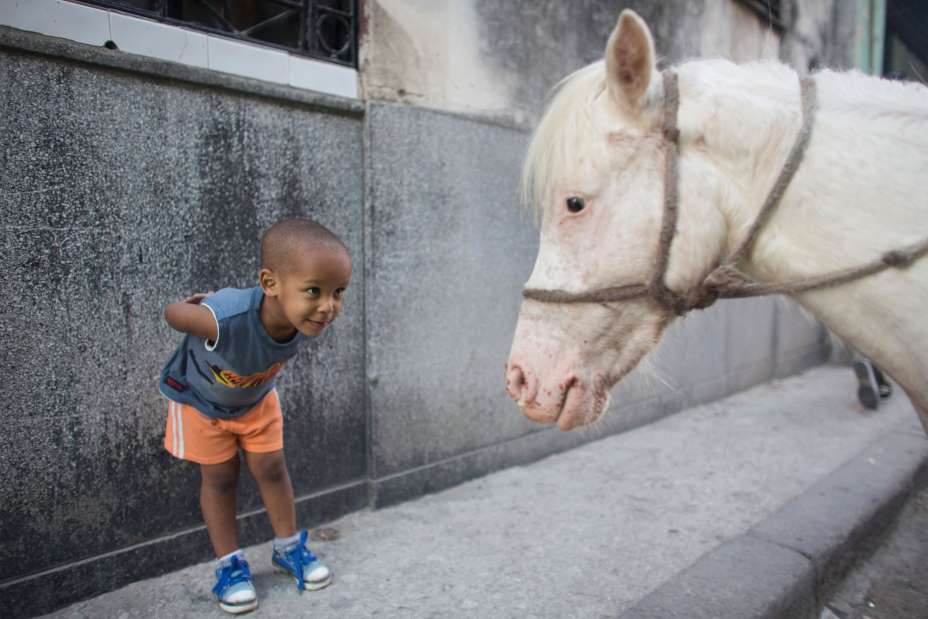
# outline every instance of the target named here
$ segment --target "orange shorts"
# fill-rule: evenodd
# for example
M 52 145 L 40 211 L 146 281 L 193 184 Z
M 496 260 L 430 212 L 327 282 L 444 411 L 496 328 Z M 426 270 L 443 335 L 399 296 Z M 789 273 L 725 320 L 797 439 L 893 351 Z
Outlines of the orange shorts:
M 164 444 L 165 449 L 178 458 L 202 464 L 216 464 L 230 459 L 236 455 L 239 447 L 244 451 L 262 453 L 277 451 L 283 449 L 283 418 L 276 389 L 272 389 L 257 405 L 242 416 L 226 420 L 207 417 L 192 406 L 168 400 L 168 416 Z

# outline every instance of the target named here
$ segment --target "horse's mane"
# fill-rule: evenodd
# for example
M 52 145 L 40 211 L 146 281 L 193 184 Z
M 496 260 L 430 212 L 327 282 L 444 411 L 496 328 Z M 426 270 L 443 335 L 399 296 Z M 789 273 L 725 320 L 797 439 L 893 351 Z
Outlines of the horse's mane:
M 827 103 L 830 111 L 856 114 L 863 120 L 870 122 L 879 122 L 887 120 L 902 121 L 903 125 L 893 123 L 896 129 L 903 132 L 907 131 L 904 125 L 907 121 L 917 121 L 923 131 L 928 121 L 928 89 L 922 83 L 874 78 L 855 71 L 847 72 L 838 72 L 825 70 L 817 78 L 824 87 L 823 92 L 828 98 Z M 893 130 L 888 125 L 885 129 Z
M 549 101 L 530 141 L 522 171 L 521 193 L 523 205 L 539 218 L 545 201 L 552 194 L 552 179 L 565 176 L 576 177 L 575 173 L 581 166 L 590 165 L 590 160 L 582 161 L 581 153 L 595 161 L 606 158 L 595 149 L 606 149 L 605 141 L 597 141 L 592 105 L 601 94 L 607 96 L 604 62 L 598 61 L 571 73 L 552 89 Z M 823 106 L 835 115 L 845 113 L 865 122 L 873 129 L 906 139 L 906 132 L 927 126 L 928 118 L 928 89 L 920 84 L 875 78 L 855 71 L 843 72 L 825 70 L 817 74 Z M 683 96 L 729 97 L 738 99 L 737 114 L 752 115 L 751 122 L 741 125 L 730 117 L 733 126 L 747 131 L 766 126 L 769 121 L 756 114 L 756 110 L 782 99 L 783 105 L 791 109 L 795 106 L 796 73 L 791 67 L 774 61 L 760 61 L 743 64 L 717 59 L 687 61 L 675 67 L 690 88 Z M 661 89 L 660 80 L 653 80 L 646 97 L 648 103 L 657 104 Z M 733 147 L 743 143 L 736 130 L 728 135 Z
M 920 83 L 891 80 L 861 73 L 857 70 L 841 71 L 826 69 L 814 74 L 819 87 L 821 106 L 831 114 L 853 113 L 862 121 L 884 118 L 888 115 L 917 117 L 924 120 L 928 119 L 928 89 Z M 760 97 L 774 98 L 786 88 L 791 93 L 796 79 L 794 70 L 787 65 L 773 61 L 760 61 L 738 64 L 725 60 L 692 60 L 681 65 L 677 70 L 691 76 L 690 84 L 697 86 L 696 94 L 719 94 L 756 99 Z M 793 95 L 788 95 L 787 103 L 794 106 Z

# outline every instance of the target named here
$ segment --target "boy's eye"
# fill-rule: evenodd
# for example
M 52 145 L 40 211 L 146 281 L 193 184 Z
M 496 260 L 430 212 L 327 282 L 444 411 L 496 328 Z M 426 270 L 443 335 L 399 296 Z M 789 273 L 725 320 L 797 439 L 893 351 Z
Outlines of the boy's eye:
M 344 292 L 345 288 L 337 288 L 334 292 L 334 294 L 336 298 L 340 298 Z
M 307 294 L 312 297 L 317 297 L 320 293 L 320 289 L 317 287 L 312 287 L 307 290 Z

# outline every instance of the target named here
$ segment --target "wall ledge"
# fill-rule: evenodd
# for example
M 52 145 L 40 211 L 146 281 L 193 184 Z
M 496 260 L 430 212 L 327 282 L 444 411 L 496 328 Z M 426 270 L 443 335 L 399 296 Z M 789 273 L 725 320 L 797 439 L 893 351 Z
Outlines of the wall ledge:
M 292 103 L 331 113 L 359 117 L 364 115 L 365 105 L 360 101 L 348 98 L 324 94 L 205 69 L 80 43 L 0 25 L 0 49 L 24 52 L 93 65 L 128 73 L 141 75 L 154 80 L 210 87 L 232 92 Z

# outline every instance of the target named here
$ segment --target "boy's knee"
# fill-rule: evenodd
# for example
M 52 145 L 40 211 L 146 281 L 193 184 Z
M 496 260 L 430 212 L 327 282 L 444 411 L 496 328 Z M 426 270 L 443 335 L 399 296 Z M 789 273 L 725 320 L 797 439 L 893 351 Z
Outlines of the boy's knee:
M 285 461 L 282 453 L 279 453 L 262 457 L 256 466 L 252 467 L 252 471 L 258 482 L 275 483 L 279 483 L 285 480 L 287 476 Z
M 235 492 L 237 485 L 237 478 L 229 477 L 221 477 L 223 478 L 204 479 L 204 486 L 206 486 L 211 493 L 225 496 Z
M 235 492 L 239 474 L 238 466 L 229 466 L 220 468 L 212 467 L 209 469 L 202 469 L 202 483 L 204 487 L 214 494 L 227 495 Z

